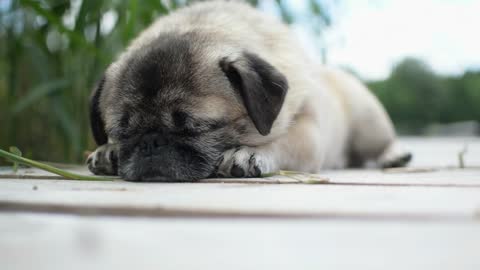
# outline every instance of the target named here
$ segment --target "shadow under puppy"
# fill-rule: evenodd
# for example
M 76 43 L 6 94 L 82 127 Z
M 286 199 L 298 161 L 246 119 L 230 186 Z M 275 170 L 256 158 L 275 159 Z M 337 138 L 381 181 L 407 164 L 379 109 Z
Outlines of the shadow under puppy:
M 282 169 L 316 173 L 323 169 L 346 167 L 353 164 L 358 165 L 371 160 L 383 167 L 406 165 L 411 156 L 397 149 L 395 134 L 391 121 L 380 103 L 358 80 L 342 71 L 325 67 L 308 59 L 288 28 L 276 19 L 263 14 L 244 3 L 213 1 L 195 4 L 162 17 L 141 33 L 107 70 L 92 95 L 90 110 L 92 132 L 99 147 L 87 160 L 90 170 L 96 174 L 118 175 L 127 180 L 136 181 L 150 181 L 195 180 L 212 176 L 229 177 L 255 177 Z

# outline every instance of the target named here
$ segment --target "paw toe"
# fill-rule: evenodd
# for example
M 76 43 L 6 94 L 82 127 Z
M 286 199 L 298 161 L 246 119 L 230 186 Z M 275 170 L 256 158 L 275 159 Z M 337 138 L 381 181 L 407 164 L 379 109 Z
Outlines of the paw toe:
M 88 157 L 86 162 L 89 170 L 93 173 L 99 175 L 116 175 L 118 167 L 118 159 L 116 150 L 115 145 L 104 145 L 100 147 Z
M 256 157 L 255 149 L 248 147 L 241 147 L 229 150 L 224 154 L 217 171 L 216 176 L 219 177 L 234 177 L 238 178 L 245 177 L 257 177 L 261 175 L 260 165 L 258 163 Z
M 382 164 L 382 167 L 385 168 L 390 168 L 403 167 L 407 165 L 411 160 L 412 158 L 412 154 L 410 153 L 405 153 L 401 155 L 400 155 L 394 159 L 388 161 Z
M 255 177 L 260 177 L 262 173 L 259 167 L 255 165 L 254 167 L 253 165 L 253 171 L 252 176 Z
M 245 172 L 244 171 L 241 167 L 236 164 L 234 164 L 231 169 L 231 175 L 234 177 L 243 177 L 245 176 Z

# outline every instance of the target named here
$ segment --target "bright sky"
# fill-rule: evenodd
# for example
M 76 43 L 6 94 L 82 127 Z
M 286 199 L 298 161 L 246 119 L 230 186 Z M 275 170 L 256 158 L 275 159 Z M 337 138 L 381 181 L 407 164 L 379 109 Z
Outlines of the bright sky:
M 339 0 L 337 6 L 334 10 L 334 24 L 325 34 L 328 50 L 327 59 L 330 64 L 349 67 L 356 71 L 361 77 L 368 79 L 380 79 L 388 76 L 392 66 L 405 57 L 410 56 L 421 58 L 433 67 L 435 71 L 442 74 L 461 74 L 467 69 L 480 69 L 480 1 L 474 0 Z M 295 0 L 289 0 L 294 9 L 301 9 L 307 1 Z M 306 34 L 302 34 L 303 39 L 311 51 L 315 50 Z

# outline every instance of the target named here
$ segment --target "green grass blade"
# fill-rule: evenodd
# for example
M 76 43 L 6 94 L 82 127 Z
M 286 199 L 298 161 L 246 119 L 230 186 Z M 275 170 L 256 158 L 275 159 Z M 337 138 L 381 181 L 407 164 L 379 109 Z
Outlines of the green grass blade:
M 154 9 L 162 14 L 168 14 L 169 12 L 168 8 L 160 1 L 156 0 L 150 0 L 150 4 Z
M 59 175 L 68 179 L 73 180 L 96 181 L 110 181 L 114 180 L 119 179 L 118 177 L 98 176 L 94 176 L 82 175 L 63 170 L 49 165 L 32 160 L 22 157 L 16 155 L 0 149 L 0 156 L 6 159 L 11 161 L 16 162 L 47 171 L 48 172 Z

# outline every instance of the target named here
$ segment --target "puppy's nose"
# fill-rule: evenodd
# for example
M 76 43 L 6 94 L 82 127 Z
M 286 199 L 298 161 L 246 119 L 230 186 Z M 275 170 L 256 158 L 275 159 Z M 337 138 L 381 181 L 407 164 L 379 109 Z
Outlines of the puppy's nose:
M 158 154 L 160 148 L 168 143 L 166 141 L 163 137 L 156 134 L 147 134 L 142 137 L 142 138 L 139 144 L 139 148 L 142 155 L 146 156 L 150 156 L 156 154 Z

